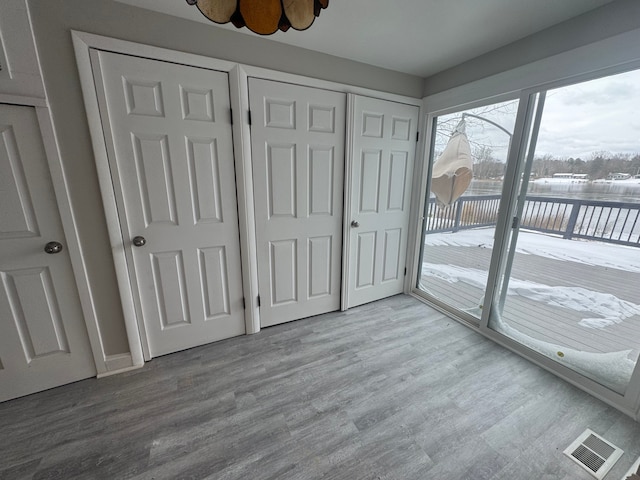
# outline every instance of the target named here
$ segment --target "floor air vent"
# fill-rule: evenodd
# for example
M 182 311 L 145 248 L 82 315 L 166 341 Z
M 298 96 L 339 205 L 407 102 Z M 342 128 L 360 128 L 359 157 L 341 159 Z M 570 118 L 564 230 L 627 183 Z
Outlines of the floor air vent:
M 574 461 L 598 479 L 602 479 L 623 454 L 623 451 L 590 430 L 588 429 L 583 433 L 564 451 L 564 454 Z

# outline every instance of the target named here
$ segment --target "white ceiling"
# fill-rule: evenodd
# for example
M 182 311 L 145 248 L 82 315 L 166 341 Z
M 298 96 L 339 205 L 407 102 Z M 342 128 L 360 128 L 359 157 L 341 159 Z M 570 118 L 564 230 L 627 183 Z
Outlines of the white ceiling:
M 614 0 L 331 0 L 328 9 L 324 10 L 309 30 L 301 32 L 296 31 L 278 32 L 268 39 L 423 77 L 429 76 L 605 4 Z M 116 0 L 124 3 L 210 24 L 214 28 L 225 28 L 251 35 L 256 35 L 244 28 L 239 30 L 230 25 L 218 26 L 205 19 L 194 6 L 188 5 L 185 0 Z

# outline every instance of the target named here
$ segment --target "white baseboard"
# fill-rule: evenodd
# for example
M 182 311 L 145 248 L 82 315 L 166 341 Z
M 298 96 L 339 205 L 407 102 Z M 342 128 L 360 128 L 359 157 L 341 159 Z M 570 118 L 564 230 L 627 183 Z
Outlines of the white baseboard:
M 134 365 L 131 354 L 129 353 L 122 354 L 110 355 L 105 357 L 105 364 L 108 371 L 97 374 L 97 378 L 101 378 L 121 373 L 143 367 L 143 365 Z

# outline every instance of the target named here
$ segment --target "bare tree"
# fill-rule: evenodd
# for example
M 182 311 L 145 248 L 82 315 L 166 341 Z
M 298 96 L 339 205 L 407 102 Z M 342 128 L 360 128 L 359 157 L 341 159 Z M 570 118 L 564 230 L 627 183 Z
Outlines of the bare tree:
M 477 145 L 472 148 L 472 154 L 474 162 L 473 169 L 474 177 L 482 179 L 493 179 L 501 177 L 504 172 L 505 164 L 494 157 L 492 148 L 485 145 Z
M 464 113 L 468 113 L 490 119 L 500 124 L 500 120 L 510 117 L 514 118 L 517 110 L 518 100 L 505 102 L 472 109 L 442 116 L 437 118 L 437 124 L 434 142 L 434 159 L 444 149 L 449 139 L 461 120 Z M 503 133 L 496 134 L 497 129 L 489 123 L 485 122 L 478 118 L 466 117 L 465 121 L 467 134 L 474 158 L 474 163 L 484 163 L 489 159 L 483 158 L 479 161 L 477 155 L 485 154 L 484 149 L 488 149 L 493 155 L 493 161 L 500 162 L 506 162 L 506 154 L 504 159 L 496 158 L 495 149 L 505 150 L 509 143 L 509 137 Z

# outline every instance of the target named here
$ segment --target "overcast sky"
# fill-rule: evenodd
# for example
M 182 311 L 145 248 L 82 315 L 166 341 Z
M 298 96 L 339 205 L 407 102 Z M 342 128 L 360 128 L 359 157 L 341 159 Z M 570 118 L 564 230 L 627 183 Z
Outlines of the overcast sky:
M 630 72 L 557 89 L 548 92 L 536 153 L 541 155 L 546 153 L 559 157 L 568 157 L 590 159 L 593 153 L 599 151 L 609 151 L 613 153 L 640 153 L 640 70 Z
M 607 151 L 614 153 L 640 154 L 640 70 L 638 70 L 548 91 L 536 151 L 536 157 L 548 154 L 558 158 L 574 158 L 591 159 L 594 152 Z M 491 147 L 496 158 L 504 160 L 509 139 L 506 134 L 488 124 L 469 119 L 467 123 L 467 134 L 472 143 L 487 145 Z M 504 106 L 497 109 L 490 107 L 484 107 L 470 111 L 495 121 L 510 131 L 513 131 L 516 113 L 515 108 Z M 439 121 L 461 118 L 459 113 L 440 117 Z M 448 137 L 442 137 L 436 146 L 436 150 L 442 150 Z

